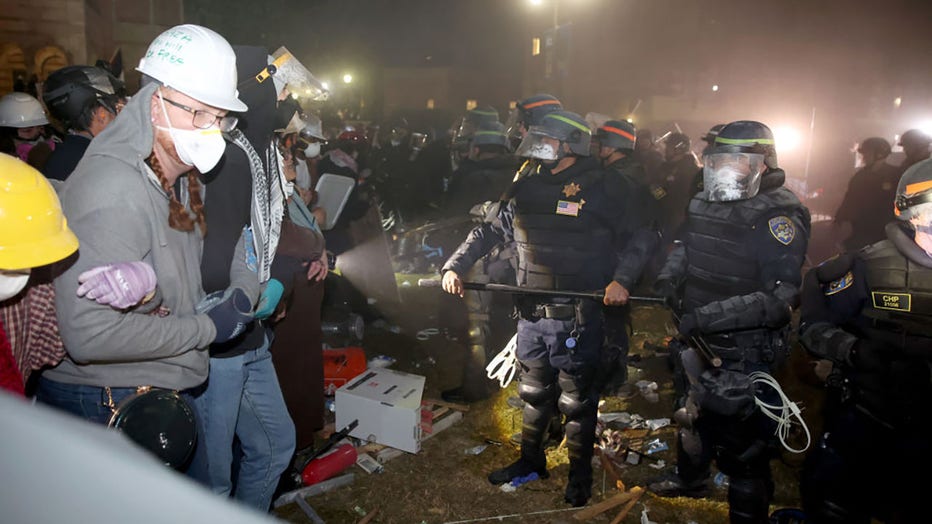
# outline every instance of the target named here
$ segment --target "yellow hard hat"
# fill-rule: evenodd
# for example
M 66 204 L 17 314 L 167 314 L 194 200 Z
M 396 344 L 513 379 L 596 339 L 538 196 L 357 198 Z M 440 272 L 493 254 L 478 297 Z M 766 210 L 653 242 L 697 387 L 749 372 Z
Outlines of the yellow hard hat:
M 12 156 L 0 153 L 0 269 L 14 270 L 38 267 L 61 260 L 76 251 L 78 247 L 78 239 L 68 227 L 57 194 L 46 178 L 31 166 Z

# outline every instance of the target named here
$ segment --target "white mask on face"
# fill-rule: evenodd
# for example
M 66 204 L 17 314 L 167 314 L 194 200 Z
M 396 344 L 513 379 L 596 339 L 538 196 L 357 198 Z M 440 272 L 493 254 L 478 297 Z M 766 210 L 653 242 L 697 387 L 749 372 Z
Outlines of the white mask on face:
M 186 130 L 176 129 L 172 126 L 160 92 L 159 97 L 163 113 L 169 127 L 155 126 L 159 129 L 167 130 L 172 138 L 174 146 L 179 158 L 184 164 L 194 167 L 202 173 L 206 173 L 213 169 L 223 156 L 226 145 L 219 128 Z
M 30 270 L 24 270 L 12 271 L 0 270 L 0 301 L 4 301 L 17 295 L 25 287 L 28 282 L 30 274 Z
M 310 143 L 305 147 L 304 152 L 306 158 L 310 159 L 316 157 L 320 155 L 321 143 Z

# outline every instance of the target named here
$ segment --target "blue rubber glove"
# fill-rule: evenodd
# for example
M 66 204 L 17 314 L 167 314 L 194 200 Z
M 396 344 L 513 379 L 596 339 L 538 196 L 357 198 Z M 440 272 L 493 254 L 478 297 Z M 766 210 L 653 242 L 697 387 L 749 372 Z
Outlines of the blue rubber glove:
M 272 315 L 281 299 L 284 291 L 284 286 L 279 280 L 272 278 L 267 283 L 260 296 L 259 303 L 255 312 L 255 319 L 264 320 Z
M 217 332 L 213 343 L 225 342 L 234 338 L 243 332 L 248 324 L 253 320 L 250 301 L 246 295 L 241 289 L 236 288 L 231 290 L 219 291 L 207 296 L 196 308 L 198 312 L 206 314 L 214 324 Z

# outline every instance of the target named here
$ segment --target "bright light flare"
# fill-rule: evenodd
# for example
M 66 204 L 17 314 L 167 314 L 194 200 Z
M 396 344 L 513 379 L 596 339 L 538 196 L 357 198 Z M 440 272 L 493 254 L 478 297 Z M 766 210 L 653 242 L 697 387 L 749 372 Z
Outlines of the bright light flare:
M 323 81 L 321 84 L 324 90 L 328 90 L 330 89 L 329 82 Z
M 352 83 L 353 79 L 352 75 L 348 73 L 347 73 L 343 75 L 342 79 L 344 83 L 348 84 Z
M 918 122 L 915 128 L 920 130 L 927 135 L 932 136 L 932 120 L 926 120 L 924 121 Z
M 542 5 L 543 1 L 544 0 L 529 0 L 529 3 L 532 5 L 537 6 Z
M 720 85 L 716 84 L 712 86 L 712 90 L 713 92 L 717 92 L 719 90 L 719 86 Z
M 774 128 L 773 129 L 774 139 L 777 152 L 786 152 L 795 150 L 802 144 L 802 134 L 795 128 L 788 126 L 779 126 Z

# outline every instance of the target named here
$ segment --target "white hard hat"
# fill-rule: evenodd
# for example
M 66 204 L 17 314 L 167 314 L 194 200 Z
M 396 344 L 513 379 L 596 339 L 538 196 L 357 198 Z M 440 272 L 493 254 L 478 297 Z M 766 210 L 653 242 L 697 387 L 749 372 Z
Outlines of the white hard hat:
M 249 108 L 238 98 L 236 61 L 235 54 L 227 40 L 217 33 L 205 27 L 189 24 L 185 24 L 168 29 L 153 40 L 136 69 L 160 82 L 205 104 L 221 109 L 243 112 Z
M 0 127 L 24 128 L 43 125 L 47 125 L 49 123 L 44 110 L 42 106 L 38 100 L 28 94 L 20 92 L 13 92 L 0 98 Z

